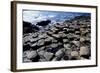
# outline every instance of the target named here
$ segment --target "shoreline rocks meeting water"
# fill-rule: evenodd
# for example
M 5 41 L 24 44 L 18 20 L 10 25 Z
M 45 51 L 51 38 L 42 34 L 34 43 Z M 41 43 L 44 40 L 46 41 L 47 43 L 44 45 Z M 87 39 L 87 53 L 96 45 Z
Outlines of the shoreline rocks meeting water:
M 38 26 L 40 25 L 44 23 L 45 23 L 44 26 L 46 23 L 46 21 L 39 22 L 37 25 L 32 24 L 28 22 L 23 21 L 23 60 L 24 64 L 26 62 L 37 62 L 54 61 L 59 61 L 76 60 L 80 60 L 91 59 L 91 23 L 90 19 L 91 20 L 89 16 L 78 16 L 74 18 L 69 20 L 66 20 L 62 23 L 56 23 L 52 25 L 48 25 L 41 27 L 43 26 Z M 48 20 L 48 24 L 50 22 L 52 22 Z

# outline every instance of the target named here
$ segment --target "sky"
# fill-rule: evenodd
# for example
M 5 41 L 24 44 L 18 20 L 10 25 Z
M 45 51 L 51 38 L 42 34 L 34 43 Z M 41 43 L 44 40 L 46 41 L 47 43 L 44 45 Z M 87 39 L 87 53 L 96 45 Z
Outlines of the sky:
M 32 24 L 36 24 L 37 22 L 44 21 L 48 19 L 52 21 L 52 23 L 57 22 L 63 22 L 64 20 L 68 20 L 74 18 L 75 16 L 79 16 L 84 15 L 88 16 L 92 15 L 89 13 L 85 13 L 73 12 L 68 12 L 54 11 L 43 11 L 29 10 L 23 10 L 23 21 L 31 22 Z

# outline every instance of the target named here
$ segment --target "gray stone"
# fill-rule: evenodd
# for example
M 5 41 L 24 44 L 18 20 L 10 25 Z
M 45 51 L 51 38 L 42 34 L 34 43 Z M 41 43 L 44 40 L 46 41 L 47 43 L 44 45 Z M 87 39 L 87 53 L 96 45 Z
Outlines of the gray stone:
M 80 31 L 84 31 L 85 29 L 84 28 L 80 28 Z
M 25 51 L 26 55 L 26 56 L 28 59 L 35 58 L 37 56 L 37 52 L 35 51 Z
M 72 43 L 74 43 L 78 48 L 80 46 L 80 42 L 78 41 L 72 41 Z
M 30 38 L 30 42 L 34 42 L 38 41 L 38 38 Z
M 54 53 L 46 52 L 44 54 L 45 59 L 48 61 L 52 58 L 53 54 Z
M 79 50 L 80 54 L 81 55 L 89 55 L 90 50 L 86 47 L 84 46 L 82 47 L 80 47 L 80 52 Z
M 30 41 L 31 38 L 32 40 L 32 37 L 30 36 L 25 36 L 23 39 L 23 43 L 28 42 L 26 41 Z
M 65 51 L 65 56 L 68 56 L 69 59 L 71 59 L 71 55 L 72 49 L 69 49 Z
M 64 44 L 64 48 L 67 49 L 71 49 L 70 46 L 70 44 Z
M 64 28 L 66 26 L 62 25 L 55 25 L 56 28 L 61 29 L 59 28 Z
M 49 46 L 51 46 L 51 48 L 57 48 L 58 46 L 58 44 L 57 43 L 53 43 Z
M 40 39 L 44 38 L 44 40 L 47 36 L 47 34 L 45 33 L 41 34 L 39 34 L 38 38 Z
M 40 39 L 39 41 L 38 39 L 37 45 L 39 46 L 44 45 L 44 39 Z
M 57 43 L 57 40 L 56 39 L 52 39 L 52 43 Z
M 43 46 L 39 48 L 36 50 L 40 51 L 45 49 L 45 46 Z
M 81 31 L 81 35 L 86 35 L 84 34 L 88 33 L 86 30 L 85 31 Z
M 75 31 L 75 29 L 67 29 L 68 32 L 73 31 Z
M 38 37 L 38 34 L 37 33 L 33 33 L 32 36 L 34 38 Z
M 63 28 L 63 31 L 67 31 L 68 28 Z
M 80 39 L 80 35 L 76 35 L 75 33 L 74 38 Z
M 65 43 L 69 42 L 69 40 L 67 39 L 63 39 L 64 44 Z
M 74 38 L 74 34 L 70 33 L 66 35 L 68 36 L 66 37 L 70 38 Z
M 29 42 L 22 44 L 25 45 L 30 45 L 31 47 L 31 43 Z
M 33 47 L 37 46 L 37 43 L 34 43 L 29 46 Z
M 46 30 L 47 34 L 52 35 L 54 33 L 51 31 L 47 31 Z
M 52 27 L 50 30 L 53 32 L 55 32 L 59 30 L 55 27 Z
M 51 37 L 49 37 L 44 40 L 46 42 L 49 42 L 54 39 Z
M 59 42 L 57 43 L 59 47 L 60 46 L 64 44 L 60 42 Z
M 67 37 L 67 35 L 62 31 L 63 32 L 59 32 L 58 35 L 63 38 Z
M 71 55 L 72 49 L 69 49 L 65 51 L 65 55 L 68 56 L 66 55 Z
M 61 57 L 63 54 L 64 53 L 62 49 L 58 50 L 55 54 L 56 57 Z
M 51 60 L 53 61 L 57 61 L 57 57 L 55 57 Z
M 91 41 L 91 38 L 88 38 L 87 36 L 86 41 Z
M 81 32 L 79 31 L 75 31 L 75 34 L 79 34 Z
M 60 38 L 60 35 L 58 34 L 53 34 L 52 36 L 55 38 Z
M 72 57 L 78 57 L 79 55 L 80 54 L 76 51 L 72 51 L 71 54 Z
M 85 41 L 85 37 L 80 37 L 80 42 L 84 42 Z
M 33 62 L 31 60 L 27 58 L 23 58 L 23 62 L 25 63 L 26 62 Z
M 44 56 L 45 51 L 41 50 L 43 51 L 39 51 L 38 54 L 38 55 L 43 56 Z

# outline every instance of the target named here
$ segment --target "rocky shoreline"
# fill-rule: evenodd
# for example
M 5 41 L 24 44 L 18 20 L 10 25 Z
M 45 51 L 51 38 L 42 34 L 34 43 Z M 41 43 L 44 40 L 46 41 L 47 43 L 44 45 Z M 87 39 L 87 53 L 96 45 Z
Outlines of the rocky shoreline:
M 26 62 L 40 62 L 51 61 L 55 61 L 72 60 L 79 60 L 90 59 L 91 57 L 91 23 L 90 19 L 91 20 L 89 16 L 78 16 L 73 19 L 64 21 L 62 24 L 58 23 L 55 24 L 51 26 L 42 27 L 46 30 L 44 31 L 42 31 L 38 29 L 37 26 L 33 26 L 36 27 L 36 30 L 33 30 L 35 29 L 30 26 L 29 29 L 28 27 L 22 29 L 24 29 L 23 38 L 23 60 L 24 64 Z M 30 27 L 31 27 L 31 31 L 26 32 L 26 29 L 30 30 Z M 26 22 L 22 23 L 25 24 L 25 23 Z M 30 24 L 29 22 L 28 24 Z

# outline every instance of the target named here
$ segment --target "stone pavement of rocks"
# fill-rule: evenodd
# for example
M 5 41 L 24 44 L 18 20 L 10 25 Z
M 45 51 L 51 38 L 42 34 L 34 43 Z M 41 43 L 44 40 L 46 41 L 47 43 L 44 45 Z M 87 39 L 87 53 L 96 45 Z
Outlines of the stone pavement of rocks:
M 84 18 L 79 17 L 81 18 L 76 19 L 78 18 L 68 21 L 67 20 L 62 24 L 56 23 L 56 24 L 51 26 L 51 28 L 49 25 L 49 29 L 45 31 L 41 32 L 42 31 L 38 31 L 29 33 L 24 33 L 23 36 L 23 62 L 38 62 L 53 61 L 74 60 L 79 60 L 90 59 L 91 57 L 91 46 L 90 48 L 91 44 L 91 24 L 90 24 L 91 22 L 89 17 L 82 17 Z

